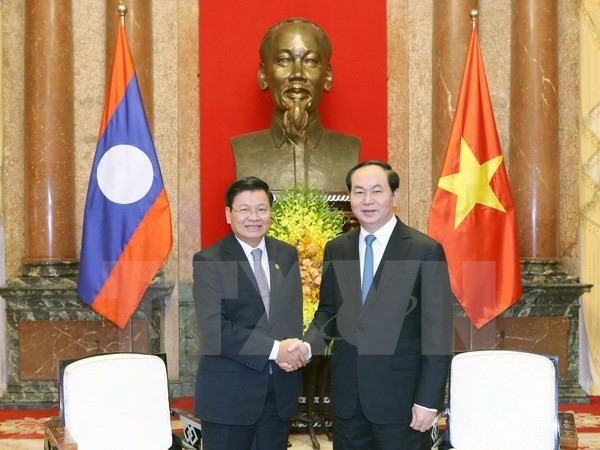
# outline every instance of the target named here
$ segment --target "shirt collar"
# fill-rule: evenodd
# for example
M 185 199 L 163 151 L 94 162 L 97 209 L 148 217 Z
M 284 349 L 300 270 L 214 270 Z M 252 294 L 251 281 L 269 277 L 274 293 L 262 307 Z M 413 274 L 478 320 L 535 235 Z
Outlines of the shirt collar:
M 235 237 L 242 247 L 243 250 L 247 258 L 251 259 L 251 252 L 256 248 L 260 248 L 265 256 L 266 254 L 266 249 L 265 238 L 263 237 L 261 241 L 257 247 L 253 247 L 241 240 L 236 236 Z
M 373 233 L 367 232 L 361 225 L 360 232 L 360 238 L 361 242 L 364 242 L 365 237 L 370 234 L 373 234 L 378 242 L 385 247 L 386 247 L 389 240 L 398 220 L 394 214 L 387 223 L 383 225 L 380 229 Z
M 306 135 L 308 143 L 313 149 L 318 146 L 323 135 L 324 130 L 319 113 L 314 113 L 313 117 L 307 125 Z M 286 133 L 283 125 L 282 118 L 278 113 L 273 113 L 270 130 L 273 141 L 276 147 L 279 148 L 286 142 Z

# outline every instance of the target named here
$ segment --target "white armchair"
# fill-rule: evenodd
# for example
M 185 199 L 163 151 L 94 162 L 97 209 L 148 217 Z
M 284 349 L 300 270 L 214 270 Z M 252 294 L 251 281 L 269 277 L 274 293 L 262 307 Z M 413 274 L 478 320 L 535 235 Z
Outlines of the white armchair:
M 521 450 L 525 449 L 548 450 L 558 449 L 560 444 L 558 405 L 558 375 L 556 358 L 518 351 L 486 350 L 461 353 L 452 359 L 449 388 L 448 428 L 443 439 L 438 439 L 437 446 L 462 450 Z
M 108 353 L 88 357 L 64 363 L 59 376 L 60 417 L 45 423 L 45 449 L 63 449 L 98 450 L 136 448 L 147 450 L 164 450 L 178 447 L 172 445 L 180 440 L 172 438 L 171 411 L 169 407 L 168 384 L 165 361 L 156 355 L 133 353 Z M 200 421 L 189 414 L 182 418 L 186 424 L 192 423 L 200 432 Z M 195 448 L 180 441 L 181 447 Z M 184 413 L 177 411 L 178 417 Z

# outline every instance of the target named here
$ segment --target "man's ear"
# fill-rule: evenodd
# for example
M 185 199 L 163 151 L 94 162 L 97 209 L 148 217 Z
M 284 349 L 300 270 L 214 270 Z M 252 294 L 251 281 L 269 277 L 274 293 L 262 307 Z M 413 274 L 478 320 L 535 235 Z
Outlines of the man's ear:
M 264 64 L 261 62 L 259 66 L 258 75 L 258 82 L 261 90 L 264 91 L 268 89 L 267 76 Z
M 329 63 L 326 70 L 326 71 L 324 87 L 324 92 L 329 92 L 331 88 L 333 80 L 333 74 L 332 67 Z
M 226 220 L 227 224 L 231 224 L 231 209 L 228 207 L 226 207 L 225 210 Z

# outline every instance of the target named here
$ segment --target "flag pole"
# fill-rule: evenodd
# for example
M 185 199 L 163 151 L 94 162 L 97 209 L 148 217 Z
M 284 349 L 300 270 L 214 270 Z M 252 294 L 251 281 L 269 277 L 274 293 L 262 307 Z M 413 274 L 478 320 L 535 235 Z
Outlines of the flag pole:
M 474 332 L 473 331 L 474 325 L 471 319 L 469 317 L 469 346 L 468 351 L 473 351 L 473 341 L 474 335 L 473 337 Z M 477 21 L 479 16 L 479 13 L 477 9 L 471 9 L 469 16 L 472 22 L 472 28 L 474 31 L 477 25 Z
M 129 351 L 132 352 L 134 351 L 134 344 L 133 315 L 128 319 L 129 341 Z M 119 14 L 122 26 L 125 27 L 125 16 L 128 11 L 127 6 L 121 2 L 117 7 L 117 13 Z

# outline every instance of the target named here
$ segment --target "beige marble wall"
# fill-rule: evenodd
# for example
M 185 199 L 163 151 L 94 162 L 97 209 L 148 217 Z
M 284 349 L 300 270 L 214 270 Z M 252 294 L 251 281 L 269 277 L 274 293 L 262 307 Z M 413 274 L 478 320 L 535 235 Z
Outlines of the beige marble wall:
M 408 216 L 410 225 L 422 231 L 427 229 L 427 225 L 430 205 L 433 194 L 431 184 L 431 102 L 432 32 L 432 3 L 415 0 L 410 0 L 408 7 L 408 23 L 407 27 L 408 45 L 408 122 L 409 126 L 408 139 Z
M 409 218 L 408 190 L 409 174 L 408 154 L 409 144 L 408 136 L 409 132 L 408 111 L 408 86 L 408 46 L 409 0 L 403 0 L 387 1 L 387 17 L 388 25 L 387 29 L 388 51 L 387 63 L 388 67 L 388 161 L 400 175 L 400 198 L 395 212 L 403 221 L 408 222 Z
M 4 210 L 2 190 L 3 188 L 3 146 L 0 145 L 0 227 L 0 231 L 3 235 L 3 224 Z M 0 64 L 0 99 L 3 95 L 3 66 L 4 65 Z M 0 143 L 2 143 L 4 139 L 3 136 L 3 124 L 4 123 L 0 122 Z M 0 117 L 4 116 L 4 106 L 3 102 L 0 102 Z M 4 5 L 0 4 L 0 24 L 3 20 L 3 6 Z M 0 33 L 0 54 L 2 54 L 3 43 L 3 39 Z M 0 270 L 0 274 L 4 274 L 4 266 Z M 5 254 L 2 250 L 1 255 Z M 4 265 L 3 262 L 3 256 L 2 259 L 2 265 Z M 4 280 L 3 276 L 1 279 Z
M 510 0 L 479 0 L 480 9 L 479 34 L 482 54 L 486 72 L 501 147 L 506 158 L 507 168 L 510 171 L 510 164 L 508 152 L 509 136 L 510 66 L 511 36 L 511 29 Z
M 200 247 L 199 230 L 199 192 L 198 147 L 199 141 L 198 96 L 198 0 L 161 0 L 153 3 L 154 113 L 154 138 L 172 208 L 174 228 L 174 248 L 163 270 L 168 280 L 191 281 L 191 255 Z M 388 62 L 389 159 L 402 176 L 402 203 L 397 212 L 413 226 L 426 231 L 432 193 L 430 172 L 431 158 L 431 86 L 432 2 L 425 0 L 387 0 L 389 49 Z M 18 276 L 24 253 L 23 150 L 23 46 L 24 0 L 2 0 L 2 39 L 4 163 L 1 181 L 5 199 L 6 251 L 6 277 Z M 73 3 L 75 67 L 76 238 L 79 246 L 87 186 L 105 95 L 105 59 L 104 48 L 106 23 L 104 2 L 96 0 L 78 0 Z M 560 178 L 559 252 L 568 272 L 577 273 L 577 185 L 578 137 L 577 128 L 578 50 L 578 5 L 571 0 L 559 0 L 559 55 L 560 123 L 558 174 Z M 506 155 L 509 132 L 510 0 L 480 0 L 480 38 L 501 144 Z M 167 308 L 164 326 L 165 348 L 169 354 L 171 376 L 176 376 L 179 339 L 178 316 L 178 293 L 176 289 Z
M 558 220 L 559 225 L 558 236 L 558 250 L 559 256 L 569 274 L 578 276 L 579 270 L 578 232 L 579 228 L 578 211 L 579 137 L 579 120 L 580 114 L 579 95 L 579 15 L 580 1 L 558 0 L 558 47 L 559 115 L 559 160 L 557 166 L 559 179 Z
M 5 220 L 5 235 L 6 273 L 8 278 L 18 273 L 19 267 L 24 255 L 24 200 L 24 186 L 23 177 L 24 171 L 23 156 L 24 134 L 23 126 L 24 120 L 23 110 L 24 84 L 23 80 L 24 66 L 24 53 L 23 49 L 24 35 L 24 1 L 3 1 L 3 20 L 2 24 L 3 44 L 2 64 L 3 68 L 3 127 L 5 131 L 3 145 L 4 158 L 2 183 L 5 202 L 4 208 Z
M 76 240 L 79 253 L 80 249 L 83 220 L 83 213 L 92 163 L 96 147 L 105 97 L 107 80 L 105 78 L 106 57 L 104 49 L 105 45 L 106 14 L 103 7 L 99 7 L 96 0 L 77 0 L 73 5 L 74 77 L 75 151 L 76 165 L 75 175 L 76 195 Z

